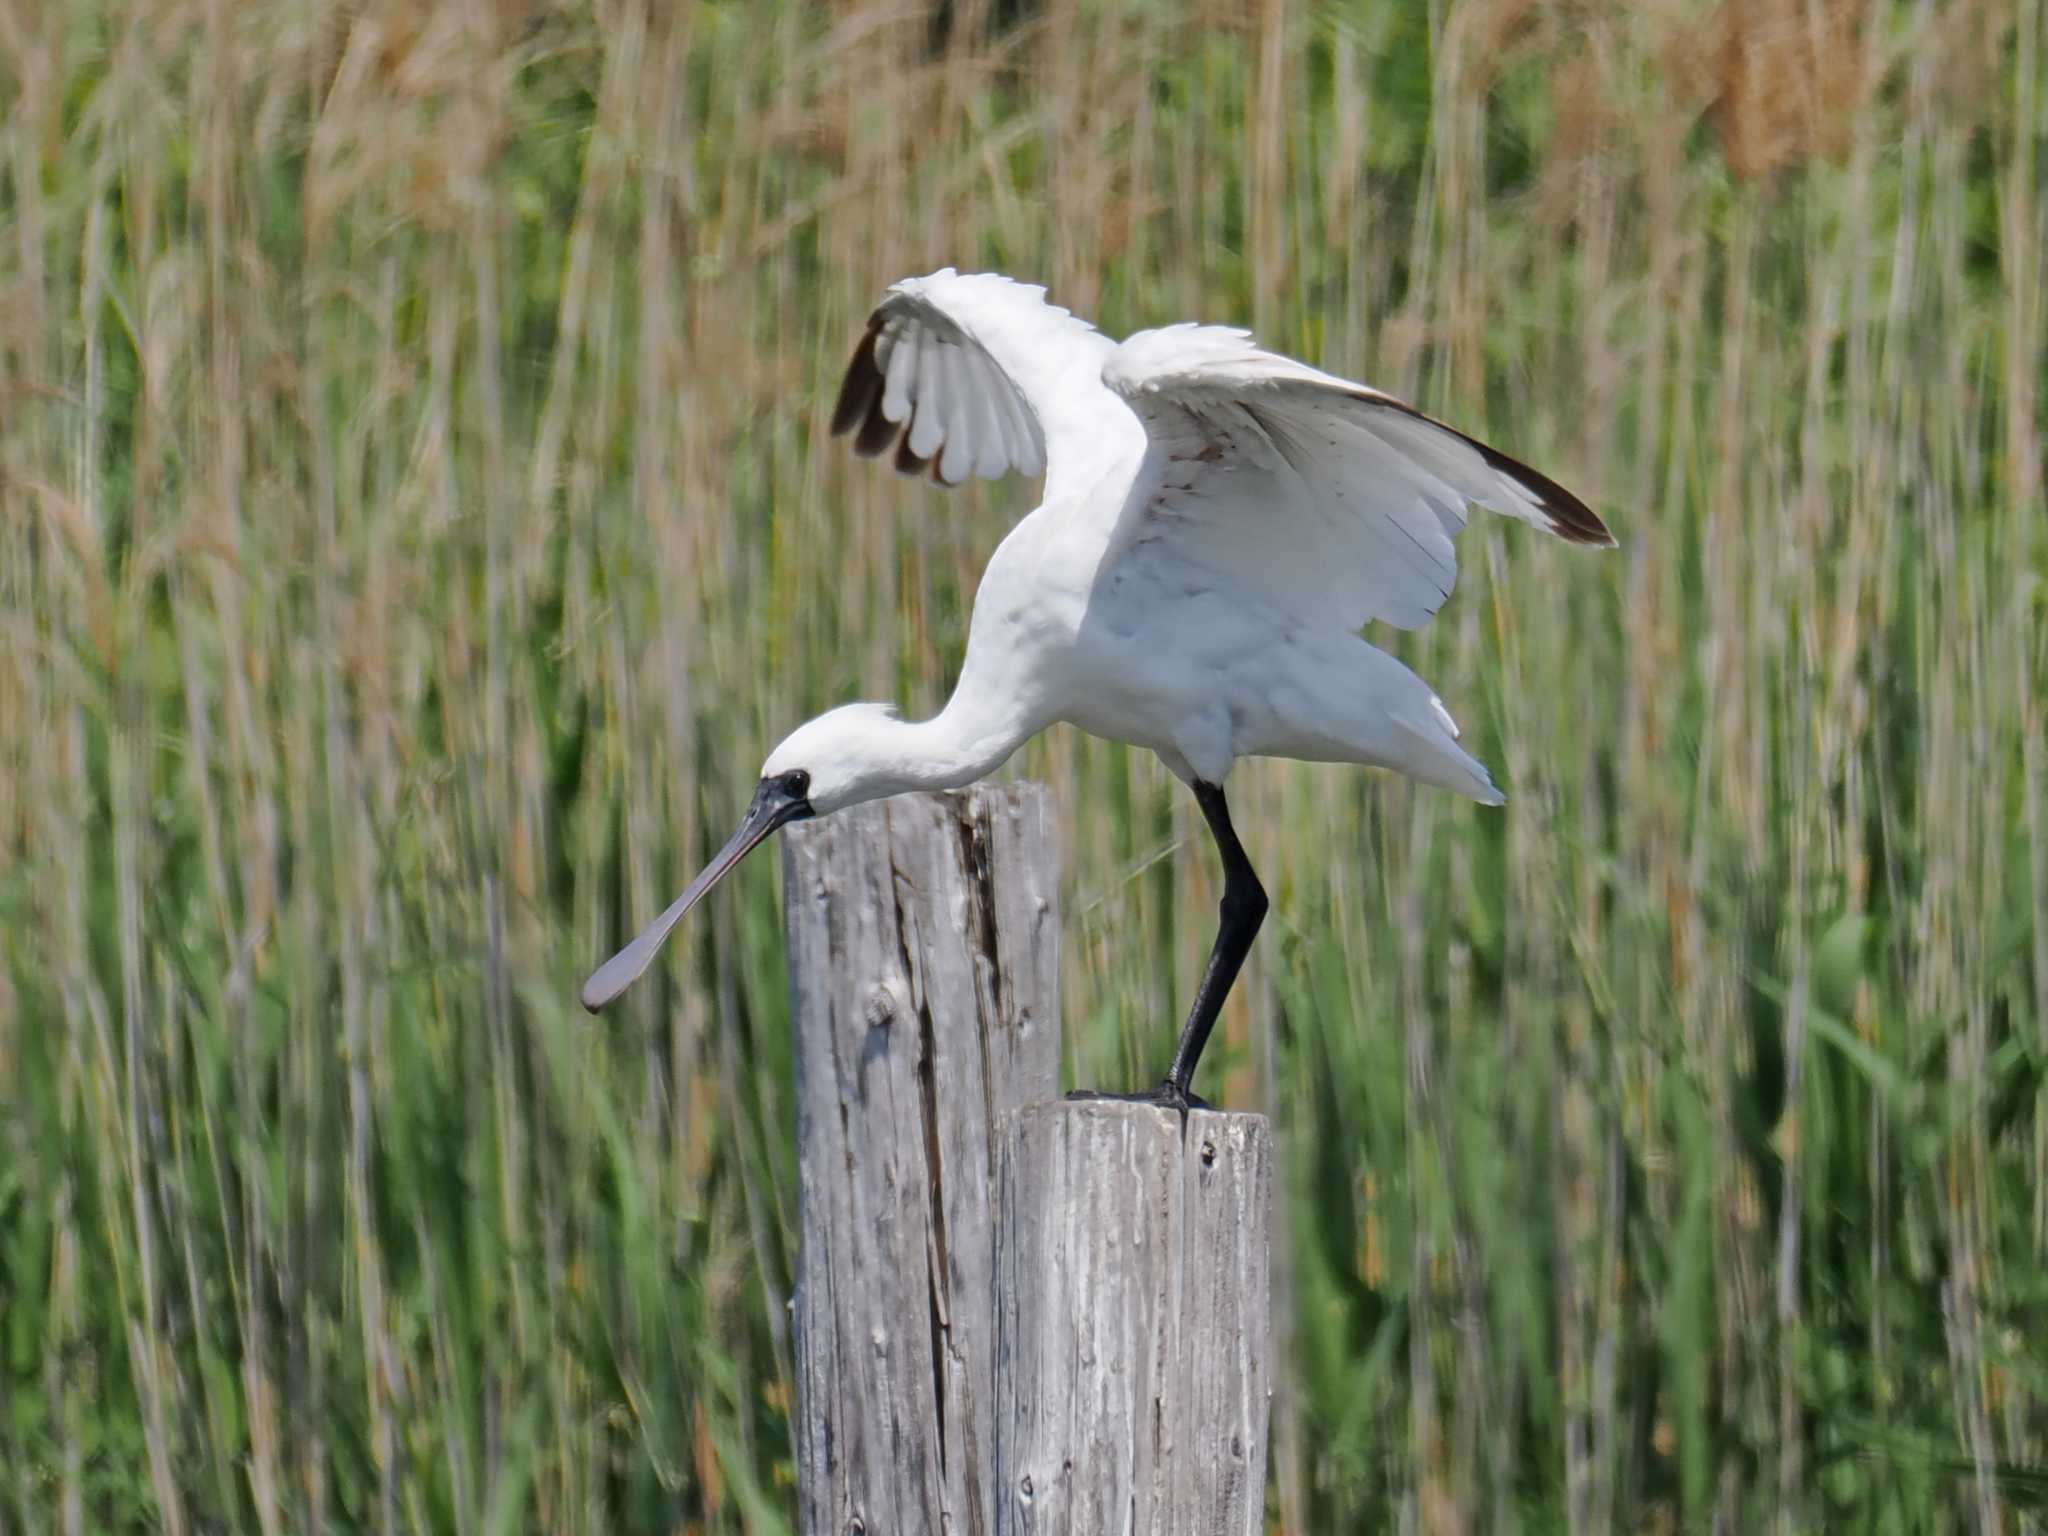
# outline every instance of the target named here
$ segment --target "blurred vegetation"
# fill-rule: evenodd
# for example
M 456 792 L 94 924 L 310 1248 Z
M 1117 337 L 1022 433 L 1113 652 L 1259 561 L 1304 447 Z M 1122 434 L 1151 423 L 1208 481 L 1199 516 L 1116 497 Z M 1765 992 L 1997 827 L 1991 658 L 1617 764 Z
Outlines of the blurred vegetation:
M 1460 592 L 1401 652 L 1440 688 L 1511 796 L 1499 813 L 1361 771 L 1250 764 L 1232 801 L 1276 909 L 1214 1048 L 1208 1092 L 1276 1115 L 1285 1166 L 1274 1530 L 2041 1530 L 2048 1505 L 2048 528 L 2042 485 L 2047 23 L 2040 0 L 1472 0 L 1468 3 L 604 3 L 5 0 L 0 34 L 0 1530 L 779 1531 L 791 1522 L 786 1301 L 796 1188 L 775 861 L 758 859 L 619 1014 L 594 1024 L 572 1002 L 586 965 L 664 902 L 742 805 L 764 748 L 806 712 L 853 696 L 935 707 L 958 661 L 975 574 L 1032 487 L 944 493 L 849 458 L 821 427 L 858 321 L 888 280 L 950 262 L 1026 275 L 1115 333 L 1184 316 L 1254 323 L 1265 342 L 1400 392 L 1550 469 L 1608 515 L 1623 550 L 1594 558 L 1482 519 L 1464 536 Z M 1018 758 L 1065 808 L 1067 1048 L 1075 1081 L 1129 1087 L 1158 1073 L 1208 940 L 1218 877 L 1189 800 L 1151 758 L 1058 729 Z

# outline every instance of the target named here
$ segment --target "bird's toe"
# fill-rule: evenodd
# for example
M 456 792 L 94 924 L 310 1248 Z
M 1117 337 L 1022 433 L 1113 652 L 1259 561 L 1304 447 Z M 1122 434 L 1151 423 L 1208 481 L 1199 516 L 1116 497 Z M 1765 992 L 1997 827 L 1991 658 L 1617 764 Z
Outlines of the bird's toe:
M 1114 1093 L 1092 1090 L 1073 1090 L 1066 1097 L 1071 1102 L 1103 1101 L 1141 1104 L 1173 1110 L 1184 1118 L 1190 1111 L 1212 1109 L 1212 1105 L 1172 1079 L 1168 1079 L 1152 1089 L 1126 1093 Z

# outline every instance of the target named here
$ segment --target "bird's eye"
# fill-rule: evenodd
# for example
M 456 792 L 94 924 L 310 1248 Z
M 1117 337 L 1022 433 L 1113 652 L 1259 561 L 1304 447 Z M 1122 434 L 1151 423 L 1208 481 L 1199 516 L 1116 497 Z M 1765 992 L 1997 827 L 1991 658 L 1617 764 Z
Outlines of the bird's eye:
M 800 798 L 807 797 L 810 784 L 810 776 L 806 770 L 791 770 L 783 776 L 782 782 L 786 791 L 793 796 Z

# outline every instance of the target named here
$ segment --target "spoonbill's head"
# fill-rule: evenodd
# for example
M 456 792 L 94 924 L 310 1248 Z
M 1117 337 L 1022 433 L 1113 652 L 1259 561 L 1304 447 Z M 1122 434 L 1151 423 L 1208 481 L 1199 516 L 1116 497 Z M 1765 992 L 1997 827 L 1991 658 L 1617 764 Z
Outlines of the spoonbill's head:
M 838 707 L 801 725 L 770 753 L 762 769 L 763 784 L 796 772 L 807 776 L 806 798 L 812 814 L 821 815 L 901 792 L 918 784 L 914 766 L 903 759 L 903 728 L 892 705 L 858 702 Z

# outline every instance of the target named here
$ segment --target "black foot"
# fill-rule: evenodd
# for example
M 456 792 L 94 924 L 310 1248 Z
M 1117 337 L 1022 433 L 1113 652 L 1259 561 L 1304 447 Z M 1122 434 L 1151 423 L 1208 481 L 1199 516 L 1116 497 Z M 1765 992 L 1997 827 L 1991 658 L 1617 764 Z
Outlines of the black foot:
M 1170 1078 L 1151 1090 L 1129 1093 L 1110 1093 L 1092 1090 L 1074 1090 L 1066 1096 L 1069 1101 L 1111 1101 L 1143 1104 L 1173 1109 L 1184 1119 L 1191 1110 L 1213 1108 L 1210 1104 Z

